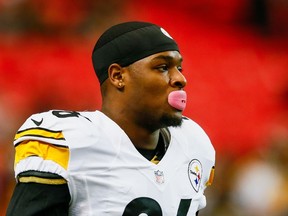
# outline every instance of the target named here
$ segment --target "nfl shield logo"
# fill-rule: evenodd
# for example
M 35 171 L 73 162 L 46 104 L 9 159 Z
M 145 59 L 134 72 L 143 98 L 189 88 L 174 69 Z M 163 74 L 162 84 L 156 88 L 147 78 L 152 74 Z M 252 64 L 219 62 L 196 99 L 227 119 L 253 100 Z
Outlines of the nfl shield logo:
M 156 178 L 156 182 L 159 184 L 163 184 L 164 182 L 164 176 L 163 171 L 156 170 L 158 171 L 154 171 L 155 176 Z
M 202 174 L 202 166 L 199 160 L 195 159 L 194 159 L 189 163 L 188 168 L 188 173 L 189 179 L 193 188 L 196 192 L 198 192 L 201 184 Z

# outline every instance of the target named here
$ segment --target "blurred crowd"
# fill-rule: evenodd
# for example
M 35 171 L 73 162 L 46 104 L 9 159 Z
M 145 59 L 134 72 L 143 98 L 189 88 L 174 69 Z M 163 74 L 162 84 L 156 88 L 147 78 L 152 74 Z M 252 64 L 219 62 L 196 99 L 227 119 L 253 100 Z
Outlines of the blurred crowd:
M 187 114 L 190 118 L 196 118 L 211 136 L 217 152 L 215 180 L 212 186 L 207 189 L 207 208 L 199 214 L 205 216 L 284 216 L 288 215 L 288 63 L 288 0 L 223 0 L 217 1 L 201 0 L 186 0 L 179 2 L 168 0 L 151 1 L 111 0 L 62 1 L 10 0 L 0 0 L 0 216 L 4 215 L 15 183 L 13 168 L 14 153 L 13 144 L 14 133 L 30 114 L 51 109 L 92 110 L 100 108 L 100 95 L 97 91 L 98 85 L 90 61 L 90 53 L 98 34 L 111 25 L 121 21 L 141 19 L 166 25 L 179 41 L 184 53 L 193 59 L 183 68 L 197 68 L 188 79 L 189 88 L 186 90 L 191 93 Z M 190 36 L 195 42 L 192 49 L 184 43 Z M 243 40 L 247 40 L 246 45 L 254 48 L 240 48 Z M 240 59 L 241 63 L 233 64 L 234 59 Z M 219 52 L 218 42 L 224 47 Z M 184 38 L 183 32 L 192 34 Z M 262 83 L 257 83 L 256 73 Z M 240 69 L 231 70 L 236 64 Z M 214 61 L 209 54 L 216 55 Z M 216 37 L 210 41 L 210 34 Z M 224 57 L 222 64 L 217 61 Z M 211 64 L 217 62 L 219 67 Z M 197 56 L 201 61 L 194 60 Z

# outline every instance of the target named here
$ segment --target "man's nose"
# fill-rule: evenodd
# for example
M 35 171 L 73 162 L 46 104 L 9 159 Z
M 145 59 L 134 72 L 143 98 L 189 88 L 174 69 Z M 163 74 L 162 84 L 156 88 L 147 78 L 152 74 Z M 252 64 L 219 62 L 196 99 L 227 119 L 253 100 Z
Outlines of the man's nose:
M 171 86 L 180 88 L 181 89 L 185 87 L 187 83 L 187 81 L 184 75 L 177 69 L 176 68 L 173 72 L 173 73 L 170 78 L 170 82 Z

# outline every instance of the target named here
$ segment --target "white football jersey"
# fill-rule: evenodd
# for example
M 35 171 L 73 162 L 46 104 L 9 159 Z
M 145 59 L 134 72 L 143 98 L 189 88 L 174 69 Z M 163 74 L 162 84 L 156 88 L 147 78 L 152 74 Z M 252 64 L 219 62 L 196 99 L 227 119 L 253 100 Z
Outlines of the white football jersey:
M 133 216 L 137 215 L 146 216 L 178 216 L 195 215 L 197 211 L 206 206 L 206 199 L 204 195 L 204 190 L 211 181 L 215 160 L 215 151 L 209 139 L 203 130 L 192 120 L 185 118 L 181 127 L 169 127 L 171 138 L 169 146 L 164 156 L 158 164 L 152 163 L 140 154 L 124 131 L 113 121 L 100 111 L 90 112 L 79 112 L 52 110 L 48 112 L 33 115 L 23 124 L 16 135 L 14 143 L 16 149 L 15 164 L 15 175 L 25 171 L 31 170 L 54 173 L 60 175 L 67 180 L 71 197 L 69 215 L 86 216 L 92 215 L 99 216 Z

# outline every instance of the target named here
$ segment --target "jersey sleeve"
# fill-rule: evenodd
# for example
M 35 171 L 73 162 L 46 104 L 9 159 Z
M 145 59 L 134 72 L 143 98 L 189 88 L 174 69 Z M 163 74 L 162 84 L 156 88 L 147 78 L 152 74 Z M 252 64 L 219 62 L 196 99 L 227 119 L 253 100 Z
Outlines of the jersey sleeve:
M 17 183 L 7 209 L 7 216 L 21 215 L 25 216 L 36 215 L 68 215 L 70 198 L 70 194 L 67 182 L 68 176 L 67 172 L 69 159 L 69 148 L 64 136 L 65 124 L 61 123 L 58 118 L 51 111 L 43 113 L 35 114 L 28 118 L 15 135 L 14 143 L 15 151 L 15 159 L 14 166 Z
M 15 175 L 17 177 L 21 173 L 32 171 L 55 174 L 67 179 L 67 171 L 69 159 L 69 149 L 64 136 L 63 130 L 65 130 L 65 126 L 59 122 L 59 119 L 50 112 L 35 114 L 28 118 L 15 135 L 14 143 L 15 151 L 15 159 L 14 163 Z

